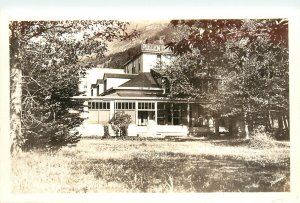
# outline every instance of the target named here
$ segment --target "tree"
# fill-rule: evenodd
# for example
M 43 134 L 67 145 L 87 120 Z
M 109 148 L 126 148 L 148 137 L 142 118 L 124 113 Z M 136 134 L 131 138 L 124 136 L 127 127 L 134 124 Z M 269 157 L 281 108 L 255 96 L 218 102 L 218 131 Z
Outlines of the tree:
M 83 76 L 87 67 L 82 65 L 82 61 L 87 57 L 94 55 L 102 57 L 107 49 L 107 42 L 116 39 L 124 40 L 134 36 L 126 32 L 128 23 L 113 20 L 109 21 L 13 21 L 9 23 L 10 35 L 10 55 L 11 77 L 11 152 L 19 151 L 26 146 L 30 147 L 34 143 L 27 140 L 38 140 L 42 148 L 47 145 L 58 146 L 78 141 L 78 137 L 76 133 L 74 135 L 70 134 L 70 130 L 77 126 L 81 122 L 78 116 L 81 102 L 73 101 L 72 97 L 79 94 L 77 87 L 79 81 L 79 77 Z
M 209 110 L 214 111 L 217 115 L 238 116 L 244 117 L 246 133 L 250 129 L 253 123 L 253 116 L 261 117 L 266 120 L 268 111 L 272 109 L 278 109 L 286 115 L 288 115 L 288 41 L 287 37 L 288 27 L 288 22 L 284 19 L 265 20 L 194 20 L 172 21 L 171 24 L 178 29 L 180 34 L 175 36 L 173 41 L 167 43 L 167 47 L 171 48 L 176 54 L 180 55 L 179 60 L 182 65 L 177 66 L 180 70 L 176 82 L 173 86 L 185 86 L 180 89 L 191 92 L 187 96 L 197 97 L 201 96 L 197 90 L 201 89 L 201 85 L 197 85 L 197 76 L 202 74 L 222 79 L 218 86 L 219 90 L 212 94 L 208 93 L 204 95 L 209 102 Z M 171 79 L 172 78 L 171 71 L 165 71 Z M 192 71 L 192 74 L 184 74 Z

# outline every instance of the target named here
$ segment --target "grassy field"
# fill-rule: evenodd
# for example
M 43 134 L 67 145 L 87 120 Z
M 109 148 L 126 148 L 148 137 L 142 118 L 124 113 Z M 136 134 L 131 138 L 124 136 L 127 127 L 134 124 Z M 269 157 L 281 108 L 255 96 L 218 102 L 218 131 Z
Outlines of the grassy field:
M 270 148 L 258 149 L 250 147 L 247 143 L 227 140 L 210 141 L 194 140 L 121 140 L 109 139 L 105 140 L 95 139 L 83 139 L 74 147 L 65 147 L 54 155 L 43 152 L 29 152 L 23 153 L 12 159 L 12 190 L 16 193 L 29 193 L 56 192 L 60 193 L 71 192 L 75 193 L 98 192 L 220 192 L 231 192 L 274 191 L 279 192 L 289 191 L 290 175 L 289 142 L 281 142 Z

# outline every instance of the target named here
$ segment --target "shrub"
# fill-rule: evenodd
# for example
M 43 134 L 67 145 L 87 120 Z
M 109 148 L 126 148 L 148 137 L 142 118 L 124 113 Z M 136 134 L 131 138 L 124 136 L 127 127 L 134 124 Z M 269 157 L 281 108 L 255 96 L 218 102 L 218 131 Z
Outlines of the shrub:
M 277 129 L 276 131 L 275 129 L 274 135 L 277 140 L 288 140 L 290 139 L 289 135 L 289 131 L 286 129 Z
M 132 122 L 131 116 L 128 114 L 123 113 L 125 112 L 116 112 L 113 117 L 110 121 L 109 123 L 112 125 L 112 129 L 114 130 L 116 135 L 118 135 L 120 132 L 120 136 L 127 136 L 128 132 L 127 132 L 129 124 Z
M 109 130 L 109 126 L 108 125 L 104 125 L 104 136 L 105 138 L 110 137 Z
M 254 130 L 253 135 L 251 138 L 251 140 L 249 142 L 249 146 L 253 148 L 271 148 L 276 147 L 276 143 L 274 138 L 272 137 L 270 133 L 266 132 L 264 128 L 262 127 L 258 127 L 258 128 Z

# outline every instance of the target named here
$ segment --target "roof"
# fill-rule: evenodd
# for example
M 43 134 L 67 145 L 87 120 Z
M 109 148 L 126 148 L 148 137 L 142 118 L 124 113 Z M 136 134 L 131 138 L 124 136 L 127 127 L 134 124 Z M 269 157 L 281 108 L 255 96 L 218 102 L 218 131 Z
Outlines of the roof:
M 97 88 L 97 85 L 95 84 L 91 84 L 91 88 Z
M 161 95 L 162 95 L 162 93 L 150 94 L 145 94 L 141 92 L 137 93 L 131 92 L 118 92 L 117 95 L 121 97 L 128 97 L 126 98 L 133 97 L 150 97 L 155 98 Z
M 104 75 L 104 79 L 105 77 L 108 78 L 118 78 L 127 79 L 131 79 L 137 76 L 137 74 L 121 74 L 109 73 L 105 73 Z
M 198 103 L 204 105 L 208 104 L 209 102 L 207 101 L 195 99 L 174 98 L 171 98 L 159 95 L 155 95 L 151 96 L 147 95 L 139 96 L 134 96 L 130 94 L 124 94 L 120 95 L 119 93 L 113 93 L 108 95 L 102 96 L 73 96 L 72 98 L 80 100 L 79 99 L 86 101 L 89 100 L 107 100 L 105 101 L 112 100 L 116 100 L 114 101 L 121 100 L 127 100 L 125 101 L 132 100 L 134 101 L 139 100 L 146 100 L 162 102 L 170 102 L 175 101 L 185 103 Z
M 97 84 L 98 85 L 99 84 L 103 84 L 103 79 L 97 79 L 96 85 Z
M 128 81 L 121 85 L 119 86 L 122 87 L 149 87 L 160 88 L 160 87 L 157 83 L 153 77 L 150 72 L 143 72 L 145 73 L 141 73 L 132 79 Z

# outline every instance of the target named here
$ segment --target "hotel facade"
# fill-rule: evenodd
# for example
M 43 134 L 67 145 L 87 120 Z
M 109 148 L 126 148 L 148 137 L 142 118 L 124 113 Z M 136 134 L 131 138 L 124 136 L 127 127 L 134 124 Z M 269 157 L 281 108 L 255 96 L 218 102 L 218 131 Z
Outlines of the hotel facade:
M 185 136 L 207 132 L 213 132 L 215 122 L 211 116 L 204 113 L 203 108 L 205 101 L 180 99 L 171 99 L 166 96 L 166 90 L 164 86 L 164 77 L 153 68 L 159 63 L 169 63 L 173 56 L 172 52 L 164 47 L 164 45 L 154 44 L 141 44 L 139 53 L 134 57 L 124 64 L 123 69 L 95 68 L 89 70 L 87 77 L 83 79 L 80 85 L 80 90 L 85 92 L 84 96 L 79 97 L 86 100 L 86 104 L 84 116 L 85 120 L 79 130 L 83 136 L 97 135 L 101 137 L 104 133 L 103 126 L 109 124 L 115 113 L 121 111 L 131 116 L 132 121 L 128 129 L 128 136 L 154 137 L 177 136 Z M 114 134 L 110 126 L 110 134 Z

